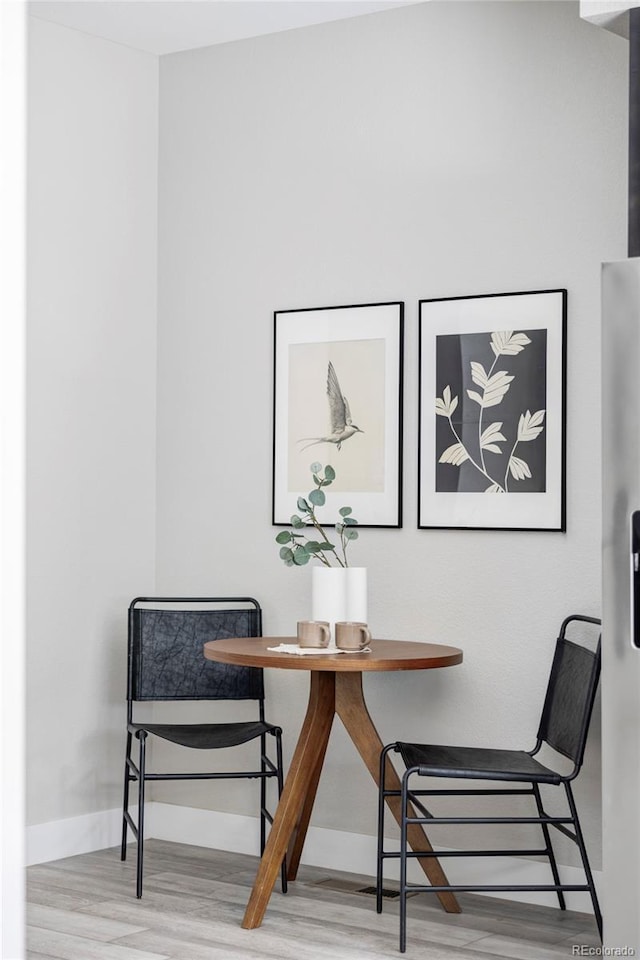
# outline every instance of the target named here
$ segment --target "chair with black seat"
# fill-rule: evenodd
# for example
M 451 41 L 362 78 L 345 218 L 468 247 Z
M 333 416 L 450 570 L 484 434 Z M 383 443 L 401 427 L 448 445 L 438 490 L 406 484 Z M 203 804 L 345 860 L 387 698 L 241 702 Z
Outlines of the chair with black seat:
M 382 912 L 384 860 L 391 858 L 400 859 L 400 951 L 405 953 L 407 896 L 416 892 L 509 891 L 540 890 L 556 892 L 561 910 L 566 908 L 563 891 L 589 891 L 598 928 L 602 937 L 602 918 L 571 785 L 581 769 L 590 721 L 600 673 L 600 619 L 573 614 L 563 621 L 557 641 L 535 746 L 529 751 L 397 742 L 386 745 L 381 754 L 378 827 L 377 882 L 377 912 Z M 419 856 L 491 857 L 506 855 L 542 855 L 548 858 L 553 879 L 553 884 L 467 884 L 431 886 L 407 882 L 408 859 Z M 459 850 L 417 854 L 407 849 L 407 826 L 413 824 L 540 824 L 544 840 L 544 849 L 508 850 Z M 497 816 L 441 817 L 432 815 L 419 798 L 429 796 L 503 796 L 530 794 L 535 798 L 537 816 Z M 575 842 L 579 850 L 586 879 L 584 884 L 562 884 L 551 841 L 550 826 Z M 472 789 L 415 789 L 416 777 L 450 778 L 454 780 L 501 781 L 507 783 L 529 783 L 529 787 Z M 391 796 L 401 797 L 401 828 L 399 849 L 384 850 L 385 799 Z M 569 814 L 565 816 L 549 816 L 543 807 L 540 784 L 564 787 Z M 398 752 L 405 767 L 400 790 L 386 789 L 386 777 L 391 751 Z M 560 766 L 570 766 L 558 754 L 571 761 L 571 769 L 563 774 L 540 762 L 539 753 L 543 747 L 551 749 Z M 574 639 L 568 640 L 566 635 L 569 624 Z
M 262 635 L 261 608 L 255 599 L 248 597 L 212 598 L 138 597 L 130 603 L 128 615 L 128 704 L 121 856 L 125 861 L 127 849 L 127 831 L 129 827 L 137 842 L 137 866 L 136 895 L 142 897 L 143 869 L 145 782 L 159 780 L 258 779 L 260 784 L 260 853 L 265 849 L 267 823 L 273 822 L 267 806 L 267 779 L 276 779 L 278 799 L 283 787 L 282 730 L 265 721 L 263 671 L 258 668 L 222 664 L 204 659 L 204 642 L 234 637 L 258 637 Z M 182 773 L 149 772 L 146 768 L 146 743 L 149 735 L 197 750 L 216 750 L 238 746 L 255 740 L 259 742 L 259 763 L 249 770 Z M 199 701 L 258 701 L 257 720 L 226 723 L 180 723 L 148 722 L 134 719 L 134 702 Z M 130 784 L 133 780 L 138 783 L 138 813 L 136 824 L 129 810 Z M 267 737 L 274 738 L 275 760 L 267 752 Z M 138 764 L 132 758 L 133 738 L 139 741 Z M 283 861 L 281 876 L 283 893 L 287 890 L 286 866 Z

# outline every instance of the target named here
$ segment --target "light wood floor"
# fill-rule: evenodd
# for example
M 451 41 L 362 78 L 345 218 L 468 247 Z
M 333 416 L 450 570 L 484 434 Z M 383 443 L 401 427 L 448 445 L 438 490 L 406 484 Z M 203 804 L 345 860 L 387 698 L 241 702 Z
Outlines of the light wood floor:
M 145 893 L 139 902 L 134 894 L 134 857 L 123 865 L 115 848 L 28 868 L 28 960 L 229 960 L 375 960 L 383 957 L 398 958 L 398 902 L 388 901 L 381 917 L 375 913 L 375 897 L 356 891 L 373 883 L 372 878 L 302 867 L 286 898 L 275 890 L 261 928 L 246 931 L 240 925 L 256 868 L 256 858 L 150 839 L 146 844 Z M 446 915 L 431 894 L 423 894 L 409 899 L 407 960 L 485 960 L 496 957 L 518 960 L 569 960 L 574 945 L 600 946 L 595 923 L 590 915 L 470 895 L 461 895 L 462 915 Z

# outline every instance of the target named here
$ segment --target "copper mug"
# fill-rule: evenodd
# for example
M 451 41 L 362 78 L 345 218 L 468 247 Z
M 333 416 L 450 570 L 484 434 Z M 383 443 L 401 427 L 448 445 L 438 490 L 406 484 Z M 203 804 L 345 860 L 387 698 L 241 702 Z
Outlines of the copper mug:
M 366 623 L 360 622 L 351 621 L 347 622 L 337 622 L 335 628 L 336 646 L 341 649 L 351 651 L 359 651 L 365 648 L 371 642 L 371 633 Z
M 330 641 L 330 626 L 328 621 L 299 621 L 297 624 L 297 633 L 298 643 L 300 647 L 313 648 L 323 648 L 328 646 Z

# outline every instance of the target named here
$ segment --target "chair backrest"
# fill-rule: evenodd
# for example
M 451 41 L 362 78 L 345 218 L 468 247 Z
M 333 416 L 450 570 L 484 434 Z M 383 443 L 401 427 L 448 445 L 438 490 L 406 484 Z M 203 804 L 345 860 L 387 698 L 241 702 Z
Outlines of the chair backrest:
M 248 597 L 216 598 L 186 598 L 140 597 L 131 602 L 129 609 L 128 644 L 128 701 L 209 700 L 264 700 L 263 673 L 259 668 L 228 665 L 205 660 L 203 649 L 204 642 L 234 637 L 258 637 L 262 634 L 261 609 L 256 599 Z
M 599 636 L 595 651 L 565 638 L 569 623 L 580 622 L 601 626 L 601 620 L 576 614 L 565 619 L 557 641 L 538 732 L 538 742 L 544 742 L 575 763 L 575 773 L 582 764 L 588 731 L 600 674 L 601 654 L 601 642 Z

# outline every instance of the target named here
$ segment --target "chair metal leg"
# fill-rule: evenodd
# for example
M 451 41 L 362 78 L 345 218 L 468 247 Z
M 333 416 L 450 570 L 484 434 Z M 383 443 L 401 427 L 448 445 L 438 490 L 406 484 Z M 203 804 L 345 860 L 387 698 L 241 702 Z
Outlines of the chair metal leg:
M 550 833 L 547 823 L 542 823 L 541 825 L 545 841 L 546 851 L 548 856 L 555 885 L 560 886 L 560 878 L 556 860 L 551 841 Z M 539 817 L 543 818 L 544 812 L 538 783 L 532 782 L 532 786 Z M 566 910 L 566 904 L 563 891 L 558 888 L 557 893 L 560 910 Z
M 128 762 L 131 754 L 132 734 L 128 731 L 127 735 L 124 774 L 123 807 L 122 831 L 121 850 L 121 861 L 126 861 L 127 830 L 128 826 L 126 816 L 128 812 L 130 779 Z
M 260 779 L 260 855 L 263 855 L 266 842 L 266 812 L 267 790 L 266 774 L 268 769 L 266 759 L 266 734 L 263 733 L 260 737 L 261 763 L 261 771 L 263 775 Z
M 142 896 L 143 870 L 144 815 L 145 789 L 145 762 L 146 732 L 142 731 L 138 734 L 140 742 L 139 763 L 138 817 L 137 854 L 136 887 L 136 896 L 139 900 Z
M 400 930 L 399 949 L 402 954 L 406 951 L 407 887 L 407 819 L 408 797 L 408 776 L 405 771 L 401 786 L 401 819 L 400 850 Z
M 280 732 L 276 732 L 276 752 L 277 774 L 277 786 L 278 802 L 280 802 L 284 784 L 282 745 L 282 740 Z M 281 870 L 281 890 L 284 895 L 288 890 L 287 867 L 287 858 L 286 854 L 282 861 Z
M 603 922 L 593 877 L 590 866 L 573 794 L 570 784 L 567 780 L 564 785 L 574 825 L 576 837 L 576 841 L 580 852 L 584 870 L 592 901 L 596 921 L 601 939 L 603 935 Z
M 395 748 L 395 745 L 388 745 L 381 751 L 379 780 L 378 803 L 378 820 L 376 878 L 376 912 L 381 915 L 383 908 L 383 869 L 385 805 L 387 755 L 390 750 Z

